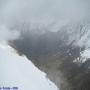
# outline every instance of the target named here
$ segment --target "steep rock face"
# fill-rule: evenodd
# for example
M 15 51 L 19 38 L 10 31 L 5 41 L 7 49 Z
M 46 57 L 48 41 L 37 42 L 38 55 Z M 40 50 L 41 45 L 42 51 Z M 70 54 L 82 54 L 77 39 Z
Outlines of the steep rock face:
M 27 32 L 21 33 L 21 37 L 19 39 L 12 41 L 9 42 L 9 44 L 17 50 L 20 55 L 24 54 L 40 69 L 47 73 L 47 75 L 60 89 L 61 90 L 89 90 L 90 88 L 90 87 L 88 84 L 90 81 L 90 77 L 89 79 L 90 73 L 90 62 L 89 60 L 90 56 L 89 51 L 90 43 L 90 24 L 88 23 L 82 24 L 83 23 L 79 24 L 72 24 L 64 26 L 57 32 L 53 32 L 47 31 L 41 34 L 31 33 L 27 29 Z

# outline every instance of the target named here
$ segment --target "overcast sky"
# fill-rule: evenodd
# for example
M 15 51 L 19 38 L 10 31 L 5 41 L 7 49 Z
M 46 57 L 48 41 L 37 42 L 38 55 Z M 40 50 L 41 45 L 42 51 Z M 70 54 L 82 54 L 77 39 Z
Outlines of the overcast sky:
M 36 23 L 44 23 L 44 24 L 53 22 L 54 21 L 61 23 L 59 24 L 63 23 L 62 24 L 67 22 L 80 20 L 86 16 L 88 11 L 88 5 L 89 1 L 87 0 L 0 0 L 0 4 L 1 8 L 0 7 L 1 12 L 0 10 L 1 23 L 3 22 L 7 24 L 11 24 L 13 23 L 25 21 L 28 21 Z

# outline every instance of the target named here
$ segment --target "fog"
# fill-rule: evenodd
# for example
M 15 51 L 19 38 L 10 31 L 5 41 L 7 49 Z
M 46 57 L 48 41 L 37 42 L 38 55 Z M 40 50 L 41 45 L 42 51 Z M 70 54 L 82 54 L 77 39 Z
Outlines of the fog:
M 38 33 L 42 32 L 43 29 L 41 28 L 47 29 L 51 31 L 55 31 L 60 30 L 61 27 L 70 23 L 81 22 L 90 20 L 89 19 L 89 5 L 90 1 L 88 0 L 0 0 L 0 44 L 4 43 L 2 42 L 6 42 L 9 40 L 13 40 L 19 37 L 20 36 L 20 32 L 18 31 L 22 30 L 26 31 L 27 29 L 30 30 L 30 28 L 36 28 L 35 29 Z M 8 50 L 3 51 L 3 49 L 7 47 L 8 46 L 6 43 L 6 46 L 2 45 L 0 47 L 3 48 L 1 52 L 0 50 L 0 57 L 2 57 L 1 63 L 2 61 L 3 65 L 2 63 L 0 70 L 2 71 L 2 74 L 0 78 L 2 79 L 2 83 L 1 81 L 0 85 L 3 85 L 3 80 L 7 80 L 6 85 L 12 85 L 9 83 L 7 84 L 8 81 L 15 80 L 15 79 L 17 80 L 16 82 L 13 82 L 18 84 L 17 82 L 18 80 L 20 85 L 21 81 L 22 83 L 23 81 L 25 86 L 22 85 L 22 90 L 24 89 L 25 90 L 27 87 L 28 85 L 28 89 L 36 90 L 38 88 L 38 90 L 45 88 L 44 84 L 42 78 L 39 79 L 39 78 L 35 76 L 33 76 L 39 72 L 39 71 L 32 73 L 32 72 L 32 68 L 29 73 L 26 69 L 31 68 L 32 64 L 29 60 L 26 59 L 26 57 L 22 57 L 16 54 L 12 53 Z M 21 46 L 19 46 L 19 48 L 23 48 L 24 46 L 22 45 L 26 45 L 24 49 L 20 49 L 27 52 L 28 48 L 27 46 L 31 45 L 31 49 L 36 49 L 35 50 L 31 50 L 36 53 L 32 53 L 33 57 L 34 55 L 38 56 L 42 55 L 42 52 L 46 50 L 45 54 L 47 55 L 48 49 L 44 48 L 44 45 L 50 46 L 49 47 L 51 51 L 55 49 L 55 46 L 57 51 L 59 47 L 60 47 L 58 41 L 59 43 L 59 39 L 60 34 L 62 38 L 61 39 L 65 38 L 68 39 L 68 37 L 63 37 L 66 35 L 65 33 L 68 29 L 70 32 L 70 34 L 69 34 L 71 42 L 74 40 L 73 33 L 71 33 L 71 26 L 69 26 L 70 28 L 65 27 L 65 29 L 66 31 L 62 32 L 55 34 L 57 33 L 51 34 L 53 33 L 46 35 L 45 33 L 45 37 L 44 39 L 38 38 L 34 38 L 35 36 L 35 34 L 30 33 L 25 39 L 25 40 L 20 39 L 22 42 L 22 43 L 19 42 Z M 52 90 L 57 89 L 55 86 L 51 87 L 49 87 L 49 84 L 46 79 L 44 74 L 44 78 L 46 86 L 48 86 L 46 89 L 50 88 Z M 14 69 L 11 68 L 10 64 L 19 66 L 21 71 L 22 71 L 23 77 L 21 74 L 15 66 L 14 65 Z M 83 46 L 83 42 L 87 40 L 87 37 L 89 35 L 90 31 L 89 33 L 88 31 L 87 36 L 85 35 L 84 36 L 82 42 L 79 41 L 81 46 L 82 43 Z M 29 76 L 33 73 L 32 77 L 33 75 L 32 81 L 30 81 L 29 80 Z M 14 80 L 13 71 L 15 70 L 14 74 L 18 73 L 17 76 L 16 75 Z M 77 32 L 78 31 L 77 27 L 73 27 L 72 30 L 75 31 L 77 28 Z M 31 84 L 32 87 L 31 88 L 28 84 L 29 81 Z M 8 75 L 9 78 L 7 78 L 6 73 L 7 75 L 7 71 L 9 71 Z M 39 80 L 41 80 L 38 87 L 37 84 Z M 32 41 L 28 42 L 27 37 L 29 37 L 28 38 Z M 25 71 L 24 69 L 24 65 L 21 63 L 27 63 L 25 64 Z M 6 61 L 7 61 L 6 67 L 4 64 Z M 5 71 L 5 73 L 1 70 L 2 69 L 6 70 Z M 22 44 L 23 42 L 23 41 L 27 42 L 27 43 Z M 61 44 L 62 47 L 65 44 Z M 40 86 L 42 82 L 42 87 L 40 87 Z M 43 42 L 45 39 L 46 41 L 47 42 Z M 21 61 L 17 60 L 20 58 Z M 40 28 L 38 32 L 38 27 Z M 11 77 L 11 79 L 9 75 L 13 76 Z M 75 37 L 77 33 L 76 34 L 74 33 Z M 7 60 L 11 59 L 8 62 Z M 34 66 L 35 70 L 37 69 Z M 12 72 L 10 72 L 9 69 L 10 69 Z M 27 31 L 25 34 L 27 35 Z M 32 44 L 31 42 L 33 42 L 35 42 Z M 4 58 L 4 54 L 5 52 L 5 56 Z M 21 78 L 17 78 L 18 76 Z M 36 77 L 35 81 L 34 77 Z M 38 48 L 36 47 L 41 46 Z M 24 74 L 27 73 L 28 75 Z M 31 34 L 31 38 L 29 36 L 30 36 Z M 55 35 L 56 39 L 54 37 Z M 89 43 L 88 47 L 90 45 Z M 66 51 L 68 49 L 67 47 Z M 64 51 L 65 53 L 67 52 L 65 51 Z M 41 78 L 43 76 L 42 74 Z M 37 86 L 37 88 L 34 87 Z M 29 29 L 28 26 L 30 27 Z M 39 53 L 37 52 L 40 51 Z M 11 60 L 13 59 L 14 61 Z M 28 64 L 28 67 L 26 67 L 27 66 Z M 39 74 L 40 75 L 41 71 Z M 63 31 L 63 29 L 61 30 Z M 49 36 L 50 34 L 50 38 Z M 43 36 L 41 37 L 43 38 Z M 39 43 L 38 41 L 39 39 Z M 8 66 L 9 68 L 8 70 Z M 23 67 L 23 71 L 22 69 Z M 23 78 L 24 76 L 24 80 Z M 26 78 L 27 76 L 28 78 Z M 24 81 L 25 79 L 25 83 Z M 25 25 L 27 26 L 24 26 Z M 76 37 L 75 38 L 76 40 Z M 41 42 L 42 40 L 42 43 Z M 31 77 L 30 79 L 31 80 Z M 37 80 L 37 83 L 36 82 Z
M 73 21 L 73 22 L 82 20 L 88 16 L 88 2 L 90 1 L 86 0 L 88 1 L 76 0 L 66 0 L 68 1 L 64 0 L 37 0 L 39 1 L 35 0 L 1 0 L 0 3 L 0 22 L 7 25 L 11 27 L 16 24 L 19 24 L 23 22 L 27 22 L 31 24 L 38 25 L 45 26 L 46 24 L 46 26 L 51 23 L 54 22 L 59 24 L 59 26 L 61 26 Z

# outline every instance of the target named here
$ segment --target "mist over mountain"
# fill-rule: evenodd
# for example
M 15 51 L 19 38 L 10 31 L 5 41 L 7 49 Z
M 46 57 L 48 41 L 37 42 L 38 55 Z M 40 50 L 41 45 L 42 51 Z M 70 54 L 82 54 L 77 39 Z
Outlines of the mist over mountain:
M 3 30 L 6 30 L 6 32 L 10 32 L 8 36 L 10 35 L 10 37 L 9 38 L 5 37 L 5 40 L 8 41 L 8 44 L 18 51 L 16 52 L 20 55 L 24 55 L 30 60 L 41 70 L 42 70 L 47 73 L 47 77 L 48 77 L 57 85 L 60 90 L 89 90 L 90 88 L 89 84 L 90 82 L 90 29 L 90 16 L 89 18 L 90 12 L 90 1 L 88 0 L 60 0 L 37 0 L 39 1 L 33 0 L 1 0 L 0 3 L 0 26 L 2 31 L 0 32 L 2 36 L 1 41 L 3 38 L 4 33 Z M 12 34 L 16 32 L 18 33 L 16 35 L 15 33 L 16 36 Z M 17 38 L 12 39 L 17 36 L 17 35 L 18 34 L 18 38 Z
M 56 32 L 49 31 L 47 26 L 47 31 L 46 28 L 42 34 L 32 32 L 32 34 L 30 30 L 25 28 L 26 30 L 22 32 L 21 30 L 21 35 L 19 39 L 12 41 L 9 42 L 11 46 L 15 48 L 15 49 L 19 51 L 17 52 L 21 55 L 25 55 L 40 69 L 46 72 L 49 78 L 57 85 L 62 89 L 60 90 L 67 90 L 68 87 L 68 90 L 89 90 L 89 84 L 88 86 L 89 80 L 89 73 L 90 69 L 89 68 L 90 64 L 89 59 L 90 59 L 89 48 L 90 44 L 89 42 L 90 30 L 89 32 L 90 27 L 89 23 L 73 23 L 75 24 L 70 24 L 66 25 L 61 28 Z M 63 78 L 65 78 L 65 81 L 60 78 L 58 79 L 57 81 L 57 78 L 62 75 L 60 73 L 64 74 L 63 75 Z M 62 80 L 59 82 L 58 80 L 60 80 Z M 56 79 L 54 78 L 57 77 Z M 58 74 L 55 74 L 56 73 Z
M 67 0 L 69 1 L 63 0 L 55 0 L 57 1 L 51 0 L 37 0 L 39 1 L 33 0 L 3 0 L 3 1 L 2 0 L 0 1 L 1 5 L 0 12 L 1 10 L 0 15 L 1 13 L 0 18 L 0 22 L 1 22 L 7 25 L 12 27 L 13 26 L 16 24 L 21 24 L 23 22 L 27 22 L 32 24 L 33 23 L 38 26 L 39 25 L 43 26 L 44 24 L 44 26 L 49 24 L 50 23 L 54 22 L 58 22 L 60 26 L 69 22 L 74 21 L 78 21 L 83 20 L 81 19 L 88 17 L 89 19 L 89 2 L 88 0 L 84 1 L 84 0 L 83 1 L 79 0 Z

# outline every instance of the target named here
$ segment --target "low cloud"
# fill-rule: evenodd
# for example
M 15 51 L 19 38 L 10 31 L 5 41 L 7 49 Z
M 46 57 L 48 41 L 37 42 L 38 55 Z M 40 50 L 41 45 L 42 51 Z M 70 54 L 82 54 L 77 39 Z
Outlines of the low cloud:
M 1 27 L 0 25 L 0 41 L 4 41 L 13 40 L 19 37 L 19 32 L 15 31 L 17 30 L 13 30 L 13 31 L 8 29 L 6 26 L 2 25 Z

